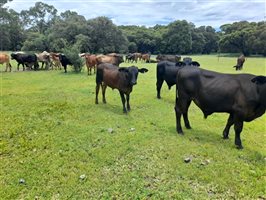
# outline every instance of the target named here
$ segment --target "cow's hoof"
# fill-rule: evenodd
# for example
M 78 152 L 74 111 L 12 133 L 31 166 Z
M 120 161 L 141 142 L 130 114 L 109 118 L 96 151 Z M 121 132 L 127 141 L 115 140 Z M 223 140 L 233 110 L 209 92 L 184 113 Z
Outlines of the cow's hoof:
M 240 146 L 238 145 L 235 147 L 240 150 L 244 148 L 243 147 L 241 144 Z
M 229 138 L 228 134 L 227 136 L 223 135 L 223 139 L 229 139 Z
M 98 101 L 95 101 L 95 104 L 98 104 Z
M 104 101 L 102 102 L 105 104 L 108 102 Z
M 187 130 L 188 129 L 192 129 L 190 125 L 186 125 Z

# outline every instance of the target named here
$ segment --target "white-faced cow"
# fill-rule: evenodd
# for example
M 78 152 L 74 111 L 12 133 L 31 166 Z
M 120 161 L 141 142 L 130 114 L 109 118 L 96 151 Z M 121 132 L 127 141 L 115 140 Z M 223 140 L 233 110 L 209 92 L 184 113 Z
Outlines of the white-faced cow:
M 176 118 L 176 129 L 178 133 L 183 134 L 183 131 L 180 123 L 182 114 L 183 116 L 186 128 L 191 128 L 187 115 L 189 106 L 192 100 L 202 111 L 205 118 L 215 112 L 222 112 L 229 113 L 229 117 L 223 133 L 223 138 L 227 139 L 229 135 L 229 130 L 232 125 L 234 125 L 235 135 L 235 144 L 239 149 L 243 148 L 240 136 L 243 126 L 243 122 L 249 122 L 261 116 L 265 113 L 266 105 L 266 81 L 264 76 L 257 76 L 249 74 L 225 74 L 192 67 L 184 67 L 178 71 L 177 76 L 177 83 L 176 81 L 177 91 L 175 108 Z
M 180 62 L 180 61 L 175 63 L 173 62 L 166 61 L 162 61 L 157 64 L 157 80 L 156 84 L 157 90 L 157 98 L 160 99 L 161 97 L 160 91 L 164 81 L 167 83 L 169 90 L 170 90 L 172 86 L 176 84 L 176 75 L 178 71 L 181 67 L 190 66 L 194 66 L 199 67 L 200 65 L 198 62 L 194 61 L 188 62 L 190 63 Z
M 129 102 L 130 98 L 130 94 L 133 90 L 133 86 L 137 84 L 138 73 L 144 73 L 148 71 L 148 69 L 144 68 L 138 69 L 138 68 L 134 66 L 128 67 L 118 67 L 114 65 L 107 63 L 103 63 L 97 66 L 96 79 L 96 96 L 95 103 L 98 104 L 98 95 L 101 84 L 103 99 L 103 103 L 106 103 L 105 93 L 107 86 L 111 87 L 113 89 L 118 89 L 119 91 L 123 106 L 123 112 L 126 113 L 130 110 L 130 106 Z M 127 107 L 126 108 L 125 103 L 127 103 Z M 126 99 L 125 97 L 126 94 Z

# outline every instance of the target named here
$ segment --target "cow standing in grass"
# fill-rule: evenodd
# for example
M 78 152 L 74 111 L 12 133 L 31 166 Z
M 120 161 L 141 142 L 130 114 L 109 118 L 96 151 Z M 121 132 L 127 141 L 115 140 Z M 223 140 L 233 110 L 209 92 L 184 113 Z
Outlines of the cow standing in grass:
M 239 149 L 243 148 L 240 137 L 243 127 L 243 122 L 249 122 L 261 116 L 265 113 L 266 105 L 266 76 L 257 76 L 249 74 L 225 74 L 192 67 L 184 67 L 178 71 L 176 84 L 177 89 L 175 109 L 176 117 L 176 129 L 179 134 L 184 134 L 181 125 L 181 116 L 183 115 L 186 128 L 191 128 L 188 118 L 188 110 L 192 100 L 202 111 L 205 118 L 215 112 L 222 112 L 229 113 L 229 117 L 223 133 L 223 138 L 228 139 L 230 127 L 234 124 L 235 134 L 235 144 Z
M 237 69 L 235 70 L 242 70 L 244 62 L 245 62 L 245 57 L 242 53 L 242 55 L 238 57 L 237 61 L 237 65 L 236 65 L 233 67 Z
M 97 56 L 93 54 L 88 54 L 84 53 L 79 56 L 85 58 L 87 70 L 88 70 L 88 75 L 91 75 L 92 73 L 92 69 L 94 70 L 94 74 L 95 74 L 97 62 Z
M 15 53 L 11 53 L 11 59 L 12 59 L 16 60 L 18 64 L 17 66 L 17 70 L 19 71 L 19 67 L 21 63 L 23 67 L 23 72 L 25 69 L 25 64 L 26 66 L 30 71 L 32 68 L 32 66 L 34 66 L 34 70 L 37 70 L 39 67 L 39 65 L 37 61 L 37 56 L 34 54 Z
M 5 73 L 6 71 L 7 73 L 8 67 L 11 73 L 12 67 L 10 63 L 10 58 L 8 54 L 4 53 L 0 53 L 0 64 L 4 64 L 5 62 L 6 66 Z
M 131 110 L 129 101 L 130 99 L 130 94 L 133 90 L 133 86 L 137 84 L 138 73 L 144 73 L 149 71 L 145 68 L 138 69 L 138 68 L 134 66 L 128 67 L 119 67 L 108 63 L 104 63 L 97 66 L 96 79 L 96 96 L 95 103 L 98 104 L 98 95 L 100 87 L 101 85 L 103 98 L 103 103 L 106 103 L 105 93 L 107 86 L 111 87 L 113 89 L 118 89 L 119 91 L 123 106 L 123 112 L 126 113 Z M 127 106 L 124 106 L 126 102 Z
M 176 75 L 178 71 L 181 67 L 189 66 L 193 66 L 198 67 L 201 65 L 198 62 L 194 61 L 193 62 L 191 58 L 190 62 L 186 62 L 188 61 L 186 60 L 182 62 L 181 61 L 177 62 L 162 61 L 157 64 L 157 69 L 156 76 L 157 80 L 156 84 L 157 92 L 157 98 L 160 99 L 161 97 L 161 88 L 163 84 L 164 80 L 167 83 L 168 87 L 169 91 L 170 90 L 172 86 L 176 84 Z

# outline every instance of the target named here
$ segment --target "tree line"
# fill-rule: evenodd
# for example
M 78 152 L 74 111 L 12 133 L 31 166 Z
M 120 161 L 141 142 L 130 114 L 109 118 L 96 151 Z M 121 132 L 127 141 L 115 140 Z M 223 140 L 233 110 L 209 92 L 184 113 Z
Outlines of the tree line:
M 121 53 L 136 52 L 156 54 L 207 54 L 220 52 L 225 53 L 243 53 L 244 55 L 257 54 L 266 56 L 266 24 L 264 21 L 258 22 L 252 22 L 242 21 L 221 25 L 219 32 L 210 26 L 203 26 L 197 27 L 192 23 L 185 20 L 177 20 L 172 22 L 167 25 L 156 25 L 152 27 L 138 26 L 116 26 L 109 18 L 102 16 L 88 20 L 83 16 L 75 12 L 68 10 L 59 14 L 55 7 L 42 2 L 36 2 L 35 5 L 27 10 L 23 10 L 19 13 L 14 10 L 3 7 L 7 2 L 13 0 L 1 0 L 0 19 L 1 24 L 0 29 L 0 49 L 15 51 L 19 50 L 26 51 L 48 51 L 61 52 L 66 49 L 77 52 L 104 53 L 116 52 Z

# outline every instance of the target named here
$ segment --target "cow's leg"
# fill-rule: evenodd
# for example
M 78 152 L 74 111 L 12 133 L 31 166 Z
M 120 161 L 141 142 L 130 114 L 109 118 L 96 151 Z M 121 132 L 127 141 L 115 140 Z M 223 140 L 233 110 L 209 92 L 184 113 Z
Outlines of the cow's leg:
M 67 65 L 64 65 L 64 68 L 65 72 L 63 73 L 67 73 Z
M 160 99 L 161 97 L 160 93 L 162 85 L 164 80 L 158 79 L 157 80 L 156 84 L 157 88 L 157 98 Z
M 233 114 L 230 114 L 228 119 L 227 122 L 225 129 L 223 131 L 223 139 L 228 139 L 230 127 L 234 124 Z
M 123 112 L 126 113 L 127 113 L 127 111 L 125 106 L 125 102 L 126 100 L 123 92 L 121 91 L 119 91 L 121 98 L 123 106 Z
M 94 75 L 96 72 L 96 66 L 93 66 L 94 70 Z
M 188 109 L 191 103 L 191 100 L 189 101 L 184 102 L 184 108 L 183 117 L 185 125 L 187 129 L 191 129 L 191 128 L 188 118 Z
M 90 66 L 86 65 L 87 66 L 88 76 L 89 74 L 89 67 Z
M 98 104 L 98 95 L 100 87 L 100 83 L 96 83 L 96 93 L 95 104 Z
M 7 61 L 6 66 L 5 72 L 7 72 L 8 66 L 9 68 L 9 63 Z
M 23 71 L 25 71 L 25 67 L 24 63 L 22 63 L 23 69 Z
M 12 68 L 11 64 L 9 62 L 8 66 L 9 64 L 10 73 L 12 69 Z
M 235 145 L 236 145 L 238 149 L 243 149 L 243 148 L 240 136 L 241 133 L 243 128 L 243 121 L 238 120 L 234 123 L 235 135 Z
M 130 102 L 130 94 L 126 94 L 127 107 L 127 111 L 130 111 L 131 110 L 129 100 Z
M 103 83 L 101 86 L 102 86 L 102 93 L 103 99 L 103 103 L 106 104 L 105 92 L 106 92 L 107 85 Z

